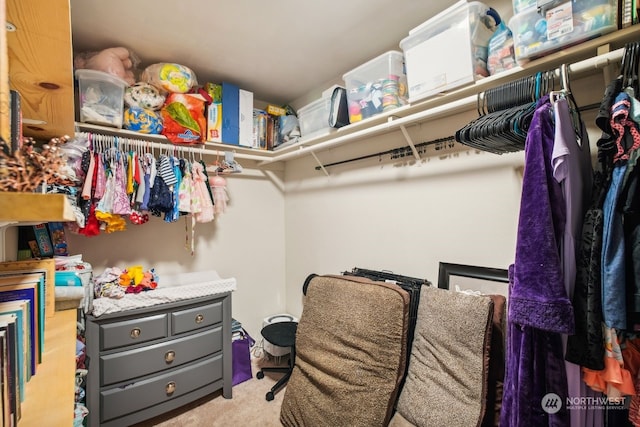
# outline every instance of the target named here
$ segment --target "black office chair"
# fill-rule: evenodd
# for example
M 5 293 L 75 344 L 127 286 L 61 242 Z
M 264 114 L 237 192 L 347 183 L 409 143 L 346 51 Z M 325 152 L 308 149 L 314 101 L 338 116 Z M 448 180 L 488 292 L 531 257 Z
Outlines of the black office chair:
M 278 372 L 284 374 L 271 389 L 266 395 L 266 400 L 270 401 L 274 400 L 275 394 L 289 379 L 295 363 L 295 341 L 298 322 L 288 321 L 290 322 L 278 322 L 267 325 L 260 331 L 265 340 L 279 347 L 291 347 L 290 356 L 287 367 L 265 367 L 256 373 L 256 379 L 264 379 L 264 372 Z

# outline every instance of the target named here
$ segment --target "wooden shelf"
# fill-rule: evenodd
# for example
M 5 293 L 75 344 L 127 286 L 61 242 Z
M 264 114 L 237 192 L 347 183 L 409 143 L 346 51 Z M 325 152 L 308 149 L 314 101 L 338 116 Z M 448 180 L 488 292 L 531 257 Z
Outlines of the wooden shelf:
M 71 22 L 69 0 L 6 0 L 6 20 L 14 25 L 16 30 L 6 34 L 8 57 L 10 87 L 21 93 L 21 106 L 24 119 L 35 120 L 34 124 L 24 122 L 23 133 L 36 139 L 45 140 L 66 135 L 73 135 L 74 125 L 74 85 L 72 61 Z
M 22 417 L 18 423 L 18 427 L 65 426 L 72 426 L 74 417 L 75 377 L 76 366 L 75 361 L 77 310 L 72 310 L 56 311 L 54 316 L 46 319 L 45 328 L 45 342 L 42 362 L 38 367 L 37 372 L 25 386 L 25 400 L 21 405 Z
M 32 222 L 42 223 L 43 222 L 64 222 L 76 220 L 73 210 L 66 196 L 62 194 L 45 194 L 13 192 L 0 192 L 0 219 L 0 223 L 5 222 L 11 223 Z

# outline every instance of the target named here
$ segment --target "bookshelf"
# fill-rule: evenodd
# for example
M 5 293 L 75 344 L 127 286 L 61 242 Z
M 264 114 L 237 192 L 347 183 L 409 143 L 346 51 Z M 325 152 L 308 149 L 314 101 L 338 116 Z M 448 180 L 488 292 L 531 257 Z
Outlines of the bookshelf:
M 45 194 L 31 193 L 9 192 L 0 192 L 0 205 L 2 208 L 0 211 L 0 227 L 3 223 L 30 222 L 39 223 L 53 221 L 76 221 L 71 205 L 64 194 Z
M 54 317 L 46 318 L 45 329 L 45 342 L 43 356 L 43 361 L 38 367 L 38 371 L 25 386 L 25 400 L 22 404 L 22 417 L 18 423 L 18 427 L 67 426 L 72 426 L 74 418 L 75 374 L 75 357 L 76 323 L 77 310 L 65 310 L 56 312 Z
M 26 385 L 24 402 L 21 407 L 22 417 L 18 423 L 18 427 L 47 425 L 56 426 L 73 426 L 75 393 L 75 347 L 77 310 L 56 311 L 54 316 L 45 319 L 45 340 L 43 356 L 37 372 Z M 63 194 L 45 194 L 0 192 L 0 260 L 5 260 L 4 253 L 5 246 L 4 231 L 9 226 L 52 221 L 71 221 L 75 220 L 70 203 Z

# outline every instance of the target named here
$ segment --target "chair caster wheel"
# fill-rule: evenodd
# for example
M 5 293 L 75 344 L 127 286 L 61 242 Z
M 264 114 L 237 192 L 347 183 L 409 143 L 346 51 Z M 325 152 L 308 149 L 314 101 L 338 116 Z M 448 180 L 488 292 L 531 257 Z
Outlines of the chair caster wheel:
M 258 371 L 256 375 L 256 378 L 259 379 L 263 379 L 264 377 L 264 372 L 260 371 Z
M 266 400 L 269 401 L 273 401 L 274 399 L 274 393 L 270 391 L 266 393 Z

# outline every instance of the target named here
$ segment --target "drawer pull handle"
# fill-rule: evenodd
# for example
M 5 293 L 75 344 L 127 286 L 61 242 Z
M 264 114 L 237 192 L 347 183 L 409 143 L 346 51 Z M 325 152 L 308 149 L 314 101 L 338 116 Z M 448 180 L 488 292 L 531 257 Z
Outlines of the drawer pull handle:
M 130 335 L 131 338 L 135 339 L 139 337 L 141 333 L 141 331 L 139 328 L 135 328 L 131 330 Z
M 204 316 L 202 314 L 198 314 L 195 318 L 195 322 L 198 324 L 202 323 L 204 319 Z
M 165 361 L 168 363 L 170 363 L 174 361 L 175 357 L 175 352 L 173 351 L 167 351 L 165 354 Z
M 174 393 L 176 388 L 176 383 L 172 381 L 168 383 L 167 384 L 165 388 L 167 396 L 168 395 L 170 395 Z

